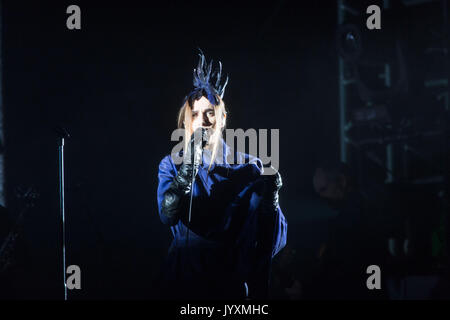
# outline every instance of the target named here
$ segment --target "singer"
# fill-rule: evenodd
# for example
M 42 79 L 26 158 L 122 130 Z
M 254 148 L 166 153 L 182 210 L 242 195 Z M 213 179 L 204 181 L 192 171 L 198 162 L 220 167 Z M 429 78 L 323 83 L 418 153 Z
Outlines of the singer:
M 176 166 L 171 155 L 164 157 L 159 166 L 157 196 L 159 215 L 162 222 L 170 227 L 174 237 L 157 283 L 159 299 L 269 299 L 268 291 L 272 258 L 286 245 L 287 223 L 278 203 L 278 193 L 282 185 L 280 173 L 273 175 L 263 175 L 263 166 L 261 160 L 251 155 L 232 150 L 223 140 L 222 132 L 225 127 L 227 114 L 223 96 L 229 77 L 221 84 L 222 65 L 212 73 L 212 62 L 206 63 L 202 52 L 198 66 L 194 71 L 194 89 L 185 98 L 178 116 L 178 127 L 185 130 L 185 147 L 179 154 L 183 159 L 183 163 Z M 232 164 L 227 157 L 233 152 L 234 158 Z

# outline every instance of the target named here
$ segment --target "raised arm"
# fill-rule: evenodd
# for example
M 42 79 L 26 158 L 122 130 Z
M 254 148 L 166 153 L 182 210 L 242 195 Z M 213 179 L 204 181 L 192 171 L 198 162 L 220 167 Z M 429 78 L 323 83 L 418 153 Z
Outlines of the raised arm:
M 265 185 L 262 202 L 261 204 L 262 208 L 261 212 L 264 217 L 265 223 L 266 224 L 263 228 L 266 234 L 272 235 L 271 240 L 271 248 L 272 252 L 271 254 L 272 258 L 286 245 L 287 235 L 287 222 L 279 205 L 279 191 L 282 186 L 282 181 L 281 176 L 278 172 L 273 175 L 264 176 Z
M 158 176 L 159 182 L 157 193 L 158 207 L 160 218 L 163 223 L 171 226 L 176 224 L 180 218 L 180 213 L 184 203 L 186 202 L 191 189 L 192 179 L 192 175 L 196 176 L 198 172 L 199 164 L 198 160 L 201 156 L 202 148 L 202 140 L 194 139 L 194 133 L 188 145 L 188 150 L 184 159 L 183 163 L 177 172 L 172 160 L 170 156 L 166 156 L 160 163 Z M 194 149 L 194 153 L 190 151 Z

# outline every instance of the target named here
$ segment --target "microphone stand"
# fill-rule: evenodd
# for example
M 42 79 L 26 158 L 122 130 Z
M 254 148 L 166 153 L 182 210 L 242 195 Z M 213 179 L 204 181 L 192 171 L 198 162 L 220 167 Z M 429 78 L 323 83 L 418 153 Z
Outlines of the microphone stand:
M 189 209 L 188 224 L 186 241 L 186 245 L 188 246 L 189 240 L 190 227 L 192 211 L 193 192 L 195 180 L 195 168 L 197 164 L 196 154 L 195 150 L 195 146 L 193 151 L 192 149 L 191 152 L 194 152 L 193 167 L 191 184 L 190 197 Z M 200 156 L 200 162 L 202 162 L 203 153 L 203 149 L 206 143 L 209 139 L 208 131 L 205 127 L 201 129 L 201 134 L 202 134 L 200 143 L 202 144 L 202 153 Z M 194 147 L 195 145 L 195 141 L 197 137 L 194 137 Z
M 193 170 L 192 175 L 191 185 L 190 196 L 189 210 L 188 223 L 187 234 L 186 243 L 188 247 L 189 241 L 189 237 L 191 218 L 192 205 L 193 197 L 193 190 L 195 179 L 195 170 Z M 194 158 L 194 169 L 196 164 Z
M 59 178 L 59 202 L 61 222 L 62 240 L 62 260 L 64 288 L 64 300 L 67 301 L 67 295 L 66 272 L 66 264 L 65 231 L 65 210 L 64 187 L 64 140 L 70 136 L 66 129 L 58 126 L 55 130 L 58 136 L 58 156 Z

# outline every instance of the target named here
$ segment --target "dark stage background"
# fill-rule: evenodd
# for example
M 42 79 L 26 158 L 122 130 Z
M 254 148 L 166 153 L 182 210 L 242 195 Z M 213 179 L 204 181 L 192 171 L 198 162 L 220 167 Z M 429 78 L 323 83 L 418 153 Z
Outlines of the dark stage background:
M 338 56 L 335 44 L 337 17 L 335 1 L 279 1 L 271 3 L 226 1 L 202 3 L 169 0 L 156 4 L 128 1 L 119 3 L 77 1 L 82 13 L 82 30 L 72 32 L 66 28 L 66 8 L 72 1 L 42 2 L 3 1 L 3 74 L 7 199 L 11 207 L 15 202 L 13 191 L 17 185 L 34 186 L 40 194 L 36 207 L 27 214 L 24 233 L 30 261 L 17 294 L 19 298 L 63 299 L 60 247 L 58 193 L 57 140 L 52 128 L 56 125 L 66 126 L 72 137 L 66 141 L 67 263 L 80 265 L 82 272 L 82 290 L 69 292 L 69 299 L 111 298 L 116 299 L 151 298 L 158 295 L 152 289 L 152 282 L 157 276 L 171 239 L 170 230 L 159 221 L 156 204 L 157 170 L 160 160 L 171 151 L 170 135 L 176 124 L 176 116 L 183 98 L 192 88 L 192 70 L 198 61 L 197 48 L 202 48 L 208 59 L 221 60 L 230 79 L 224 99 L 229 112 L 227 128 L 280 128 L 280 170 L 284 184 L 281 194 L 281 206 L 289 222 L 288 243 L 307 255 L 318 247 L 324 229 L 319 221 L 331 213 L 317 199 L 312 190 L 312 175 L 319 159 L 339 159 Z

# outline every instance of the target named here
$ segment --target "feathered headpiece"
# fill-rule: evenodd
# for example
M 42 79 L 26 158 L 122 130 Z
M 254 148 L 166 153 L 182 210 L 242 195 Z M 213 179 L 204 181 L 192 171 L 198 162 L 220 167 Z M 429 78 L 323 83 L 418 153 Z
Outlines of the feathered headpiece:
M 216 96 L 217 95 L 223 98 L 224 92 L 226 87 L 228 83 L 228 76 L 223 84 L 221 84 L 222 68 L 222 64 L 219 60 L 219 68 L 212 73 L 213 60 L 208 64 L 202 51 L 199 48 L 200 52 L 199 55 L 200 59 L 197 67 L 193 73 L 193 80 L 194 90 L 192 91 L 186 96 L 184 101 L 188 100 L 190 105 L 192 106 L 194 101 L 199 99 L 204 96 L 214 105 L 218 105 L 219 102 Z

